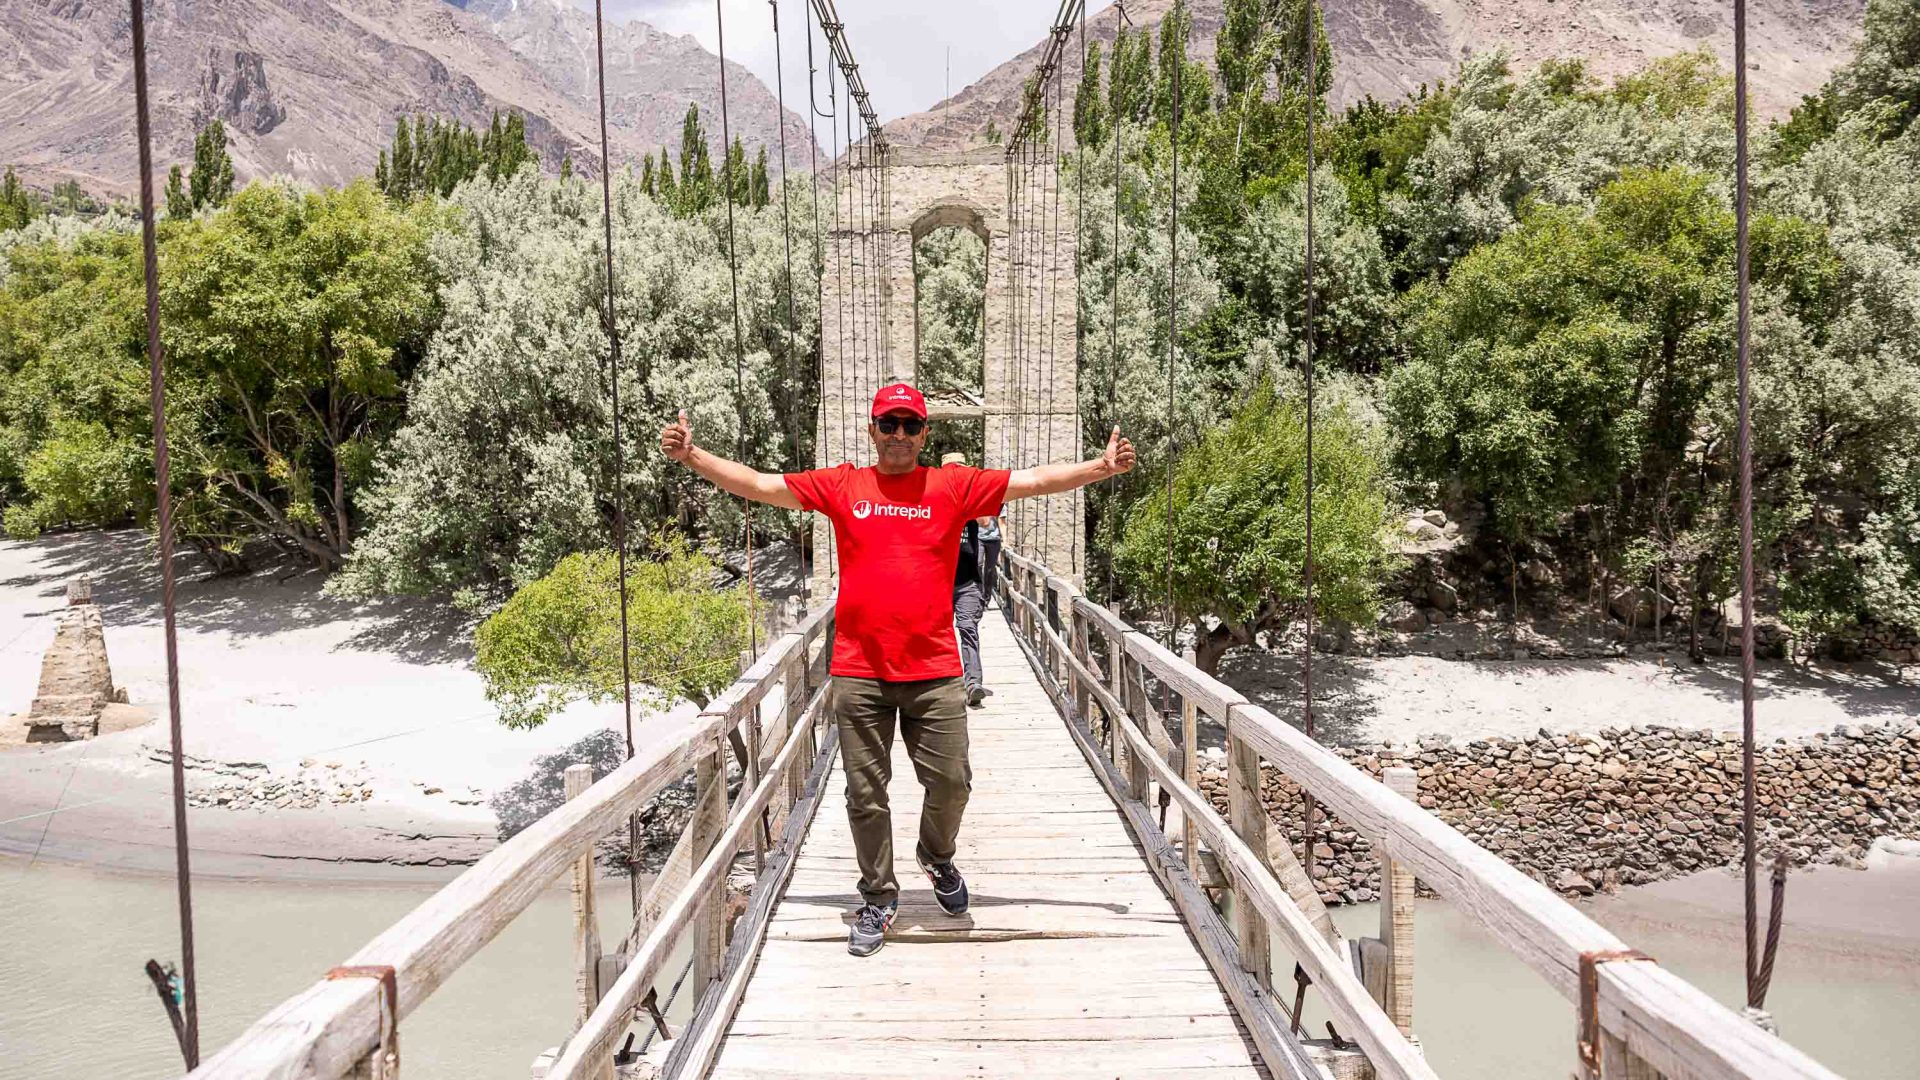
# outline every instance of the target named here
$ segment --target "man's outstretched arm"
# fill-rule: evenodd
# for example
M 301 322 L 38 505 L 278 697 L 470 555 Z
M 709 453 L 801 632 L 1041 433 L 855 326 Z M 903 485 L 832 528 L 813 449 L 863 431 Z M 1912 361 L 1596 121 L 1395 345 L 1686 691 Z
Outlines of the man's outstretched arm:
M 719 457 L 693 445 L 686 413 L 682 408 L 676 421 L 662 430 L 660 441 L 662 451 L 670 458 L 686 465 L 704 478 L 733 495 L 791 510 L 804 509 L 786 484 L 784 476 L 776 473 L 763 473 L 749 466 Z
M 1078 463 L 1049 464 L 1014 470 L 1011 475 L 1005 497 L 1006 501 L 1070 491 L 1112 476 L 1130 471 L 1135 463 L 1135 453 L 1130 441 L 1122 437 L 1117 426 L 1111 432 L 1106 449 L 1101 457 Z

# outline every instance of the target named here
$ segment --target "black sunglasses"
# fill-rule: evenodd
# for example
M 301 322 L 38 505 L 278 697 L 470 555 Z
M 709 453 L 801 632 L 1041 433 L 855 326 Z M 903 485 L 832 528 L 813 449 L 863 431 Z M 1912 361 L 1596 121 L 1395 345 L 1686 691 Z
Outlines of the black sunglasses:
M 921 418 L 913 417 L 880 416 L 874 418 L 874 423 L 882 434 L 892 435 L 899 431 L 910 437 L 918 436 L 925 429 L 927 422 Z

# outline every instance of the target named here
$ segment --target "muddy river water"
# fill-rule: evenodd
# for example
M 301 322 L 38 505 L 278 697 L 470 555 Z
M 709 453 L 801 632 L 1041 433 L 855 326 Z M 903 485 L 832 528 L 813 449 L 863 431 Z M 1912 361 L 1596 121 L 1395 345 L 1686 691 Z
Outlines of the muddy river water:
M 141 966 L 147 958 L 177 955 L 173 885 L 167 878 L 101 874 L 58 864 L 0 861 L 0 1077 L 137 1079 L 179 1074 L 171 1033 Z M 1827 870 L 1794 878 L 1787 942 L 1770 1002 L 1788 1039 L 1852 1080 L 1910 1080 L 1920 1072 L 1920 862 L 1909 867 L 1861 872 Z M 203 1046 L 214 1049 L 430 895 L 430 887 L 207 881 L 196 885 Z M 1458 1080 L 1564 1079 L 1572 1070 L 1573 1008 L 1470 921 L 1440 901 L 1422 901 L 1417 922 L 1416 1027 L 1440 1075 Z M 405 1022 L 407 1076 L 451 1080 L 524 1080 L 531 1060 L 566 1031 L 571 1019 L 570 905 L 563 888 L 545 894 Z M 1741 962 L 1735 879 L 1710 875 L 1599 903 L 1592 912 L 1629 941 L 1724 1002 L 1739 997 Z M 1340 910 L 1336 919 L 1351 934 L 1371 932 L 1378 913 L 1369 905 Z M 625 888 L 609 882 L 603 909 L 622 908 Z M 886 1075 L 882 1062 L 863 1064 L 860 1075 Z M 669 1014 L 677 1022 L 689 1007 L 683 999 Z M 606 934 L 618 933 L 611 909 Z

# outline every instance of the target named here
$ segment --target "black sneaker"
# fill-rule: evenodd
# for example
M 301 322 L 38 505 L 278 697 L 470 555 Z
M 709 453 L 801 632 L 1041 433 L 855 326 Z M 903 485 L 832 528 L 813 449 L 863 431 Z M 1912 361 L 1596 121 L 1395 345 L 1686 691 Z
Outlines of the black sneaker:
M 897 901 L 883 906 L 868 903 L 859 908 L 849 934 L 848 951 L 855 956 L 868 956 L 878 951 L 885 944 L 885 934 L 897 915 Z
M 968 692 L 968 703 L 970 707 L 978 708 L 983 707 L 986 691 L 981 688 L 974 688 Z
M 919 864 L 933 885 L 936 900 L 947 914 L 956 916 L 967 912 L 970 897 L 964 879 L 952 862 L 932 863 L 919 858 Z

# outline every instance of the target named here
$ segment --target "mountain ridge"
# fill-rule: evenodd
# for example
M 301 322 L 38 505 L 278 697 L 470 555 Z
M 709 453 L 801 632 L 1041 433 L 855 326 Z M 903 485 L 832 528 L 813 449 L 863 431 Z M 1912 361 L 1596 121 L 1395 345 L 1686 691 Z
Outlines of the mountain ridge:
M 1526 70 L 1553 56 L 1580 56 L 1595 76 L 1608 80 L 1656 57 L 1707 47 L 1726 65 L 1731 65 L 1731 16 L 1725 5 L 1711 0 L 1353 0 L 1321 7 L 1335 62 L 1331 101 L 1339 108 L 1368 96 L 1388 101 L 1450 77 L 1462 59 L 1500 47 L 1507 48 L 1517 69 Z M 1748 43 L 1752 94 L 1758 119 L 1780 118 L 1848 59 L 1859 36 L 1866 0 L 1751 0 Z M 1035 44 L 932 108 L 889 121 L 886 133 L 896 143 L 946 150 L 981 145 L 989 120 L 1006 133 L 1017 121 L 1026 78 L 1037 67 L 1046 44 L 1045 27 L 1039 27 Z M 1185 6 L 1193 27 L 1188 54 L 1212 71 L 1216 36 L 1224 20 L 1225 0 L 1192 0 Z M 1173 9 L 1175 0 L 1134 0 L 1126 5 L 1133 28 L 1155 28 Z M 1086 36 L 1110 56 L 1118 18 L 1113 6 L 1087 17 Z M 1068 109 L 1082 70 L 1077 31 L 1061 61 L 1062 101 Z
M 598 173 L 599 136 L 591 18 L 555 0 L 526 0 L 503 11 L 439 0 L 148 0 L 148 48 L 156 183 L 171 165 L 190 163 L 194 133 L 212 118 L 226 122 L 236 174 L 242 181 L 274 174 L 323 185 L 370 174 L 400 115 L 438 115 L 484 130 L 495 110 L 524 113 L 529 141 L 550 170 L 566 155 L 584 172 Z M 71 179 L 97 195 L 126 199 L 137 190 L 129 16 L 124 6 L 92 0 L 11 0 L 0 9 L 0 163 L 15 166 L 24 182 L 42 189 Z M 608 27 L 609 140 L 616 164 L 634 164 L 661 146 L 678 147 L 682 118 L 690 101 L 706 116 L 718 115 L 718 60 L 695 42 L 636 21 Z M 780 130 L 775 95 L 745 68 L 730 61 L 728 75 L 734 131 L 750 149 L 765 144 L 776 158 Z M 806 124 L 790 110 L 784 116 L 790 164 L 806 159 Z M 718 120 L 708 123 L 709 140 L 719 143 Z

